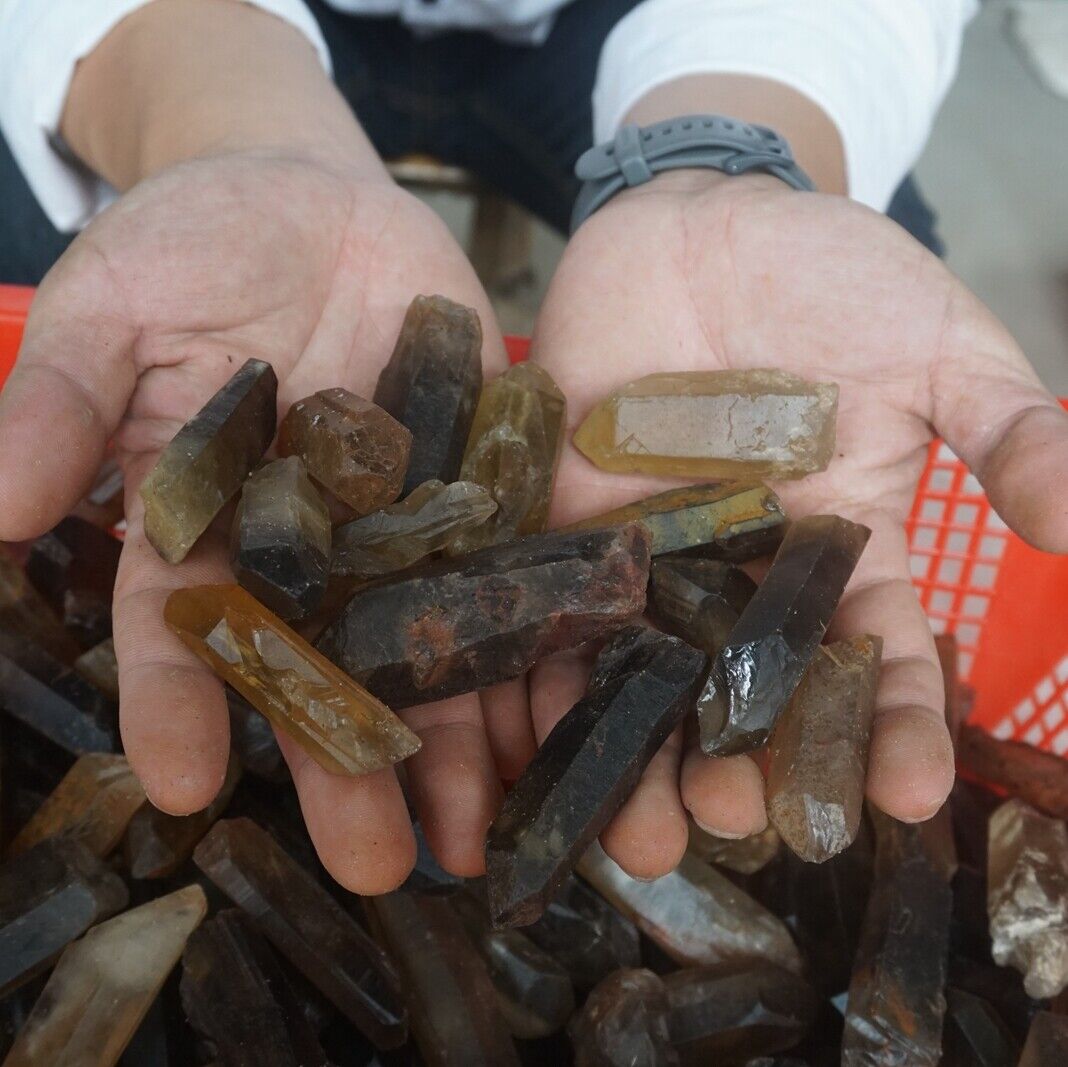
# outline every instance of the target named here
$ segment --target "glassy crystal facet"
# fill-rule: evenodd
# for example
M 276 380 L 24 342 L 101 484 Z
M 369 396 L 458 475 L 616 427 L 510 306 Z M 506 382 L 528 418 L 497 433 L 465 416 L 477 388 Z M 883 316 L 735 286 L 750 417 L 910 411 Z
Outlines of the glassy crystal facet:
M 819 647 L 810 667 L 776 725 L 771 740 L 766 790 L 768 815 L 788 846 L 802 859 L 821 863 L 850 845 L 856 836 L 862 813 L 882 639 L 864 636 Z
M 323 390 L 295 403 L 284 418 L 279 431 L 278 450 L 281 456 L 298 455 L 314 479 L 361 515 L 391 503 L 400 495 L 408 465 L 412 439 L 411 432 L 380 407 L 342 388 Z
M 460 478 L 484 486 L 499 506 L 486 523 L 458 537 L 449 547 L 449 554 L 458 555 L 545 530 L 553 484 L 562 446 L 567 402 L 547 371 L 537 365 L 523 361 L 483 386 L 460 471 Z
M 524 674 L 538 659 L 616 630 L 644 609 L 649 556 L 647 534 L 635 525 L 610 530 L 533 536 L 447 562 L 435 563 L 365 587 L 350 600 L 341 617 L 321 635 L 315 646 L 351 676 L 396 709 L 486 687 Z
M 246 817 L 219 821 L 198 844 L 193 857 L 198 867 L 243 910 L 277 949 L 355 1025 L 381 1048 L 394 1048 L 406 1039 L 407 1021 L 395 972 L 389 959 L 324 889 L 279 846 L 268 833 Z
M 272 366 L 262 361 L 249 359 L 168 444 L 139 489 L 145 508 L 145 535 L 163 559 L 172 564 L 180 563 L 225 504 L 237 493 L 248 474 L 265 453 L 275 435 L 277 380 Z
M 591 461 L 604 470 L 686 477 L 733 478 L 772 477 L 790 479 L 827 468 L 834 451 L 838 387 L 832 384 L 813 383 L 774 369 L 739 371 L 697 371 L 653 374 L 629 383 L 598 403 L 575 433 L 574 443 Z
M 693 693 L 707 667 L 707 657 L 681 640 L 632 626 L 611 637 L 587 693 L 554 727 L 509 793 L 488 834 L 486 848 L 488 894 L 496 925 L 525 925 L 536 919 L 584 850 L 603 829 L 632 792 L 646 766 L 692 706 Z M 613 669 L 602 671 L 605 659 L 613 660 Z
M 413 438 L 410 463 L 403 491 L 405 496 L 426 480 L 452 481 L 457 478 L 482 385 L 482 331 L 477 313 L 442 296 L 416 296 L 408 309 L 394 350 L 378 380 L 373 401 L 411 431 Z
M 419 740 L 392 712 L 324 658 L 239 586 L 205 586 L 177 590 L 168 598 L 164 618 L 185 644 L 271 721 L 272 725 L 294 738 L 317 762 L 332 773 L 361 774 L 387 767 L 419 750 Z
M 792 524 L 766 577 L 743 612 L 728 641 L 715 659 L 709 679 L 698 700 L 702 750 L 709 755 L 727 755 L 752 750 L 765 742 L 821 642 L 832 615 L 870 535 L 869 529 L 836 516 L 809 516 Z
M 1045 817 L 1016 798 L 1003 804 L 990 818 L 988 857 L 988 905 L 993 959 L 1000 965 L 1011 965 L 1024 974 L 1026 991 L 1033 999 L 1055 997 L 1068 986 L 1068 829 L 1063 821 Z

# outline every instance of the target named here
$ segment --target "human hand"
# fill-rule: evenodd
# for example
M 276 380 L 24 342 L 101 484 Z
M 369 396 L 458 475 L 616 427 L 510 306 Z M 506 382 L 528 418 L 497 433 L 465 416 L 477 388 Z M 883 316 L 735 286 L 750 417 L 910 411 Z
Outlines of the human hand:
M 435 214 L 383 177 L 348 172 L 342 163 L 271 151 L 241 151 L 175 165 L 139 185 L 85 230 L 46 278 L 33 305 L 16 369 L 0 398 L 0 538 L 16 541 L 41 534 L 66 514 L 87 490 L 110 438 L 125 473 L 128 526 L 115 594 L 114 627 L 120 674 L 122 735 L 126 752 L 151 801 L 167 812 L 186 814 L 208 805 L 223 781 L 228 749 L 228 719 L 221 684 L 163 625 L 163 606 L 171 589 L 230 580 L 225 531 L 215 526 L 177 568 L 163 562 L 145 539 L 139 484 L 175 432 L 250 357 L 270 361 L 278 374 L 280 416 L 292 402 L 321 388 L 343 385 L 368 398 L 395 342 L 407 304 L 417 293 L 441 293 L 477 309 L 484 327 L 486 372 L 497 373 L 504 365 L 504 348 L 490 306 L 465 258 Z M 459 874 L 481 873 L 483 836 L 499 802 L 499 788 L 476 694 L 404 712 L 424 746 L 406 765 L 410 795 L 441 863 Z M 405 877 L 414 859 L 414 841 L 397 774 L 391 769 L 355 779 L 327 774 L 286 736 L 280 736 L 311 835 L 327 869 L 342 884 L 363 894 L 391 890 Z
M 796 193 L 769 176 L 726 179 L 717 174 L 679 171 L 622 194 L 587 221 L 571 240 L 541 310 L 530 354 L 554 376 L 568 398 L 572 431 L 601 397 L 627 382 L 653 372 L 774 367 L 841 386 L 836 455 L 828 471 L 797 482 L 773 483 L 791 517 L 834 512 L 871 527 L 874 533 L 832 624 L 831 637 L 870 632 L 885 639 L 867 794 L 886 813 L 908 821 L 928 818 L 943 803 L 953 781 L 953 755 L 943 715 L 943 684 L 929 627 L 912 588 L 904 527 L 932 434 L 940 433 L 976 474 L 1000 515 L 1026 540 L 1049 551 L 1068 551 L 1068 513 L 1055 489 L 1068 473 L 1068 418 L 1041 384 L 1004 327 L 938 260 L 887 219 L 842 198 Z M 605 849 L 634 876 L 653 877 L 670 871 L 686 846 L 686 812 L 717 834 L 742 837 L 766 826 L 762 775 L 751 757 L 708 758 L 679 730 L 653 761 L 633 795 L 602 837 Z M 567 443 L 559 470 L 551 525 L 565 524 L 666 488 L 665 479 L 603 473 Z M 531 675 L 531 714 L 538 742 L 581 694 L 589 665 L 578 655 L 543 661 Z

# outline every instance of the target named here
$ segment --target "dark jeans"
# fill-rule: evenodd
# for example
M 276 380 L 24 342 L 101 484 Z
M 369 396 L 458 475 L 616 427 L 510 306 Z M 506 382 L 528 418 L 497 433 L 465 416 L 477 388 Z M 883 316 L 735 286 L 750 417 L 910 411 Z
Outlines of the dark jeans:
M 395 19 L 361 19 L 337 13 L 318 0 L 308 0 L 330 44 L 337 83 L 380 153 L 388 159 L 419 151 L 473 171 L 557 229 L 564 232 L 578 186 L 571 172 L 576 158 L 590 145 L 592 125 L 590 99 L 601 45 L 610 30 L 639 0 L 575 0 L 560 11 L 548 40 L 539 48 L 505 44 L 481 32 L 450 32 L 428 37 L 415 36 Z M 37 205 L 5 145 L 0 140 L 0 282 L 36 284 L 71 239 L 53 228 Z M 937 254 L 943 250 L 934 230 L 934 218 L 909 178 L 899 189 L 887 213 Z

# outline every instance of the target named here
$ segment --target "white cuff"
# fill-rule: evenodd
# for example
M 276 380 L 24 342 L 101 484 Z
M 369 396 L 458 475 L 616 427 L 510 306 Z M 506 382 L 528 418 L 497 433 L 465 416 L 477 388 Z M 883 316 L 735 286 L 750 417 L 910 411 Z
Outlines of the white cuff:
M 61 231 L 74 231 L 86 225 L 115 195 L 111 187 L 71 159 L 60 144 L 58 130 L 76 63 L 91 52 L 122 19 L 152 0 L 8 0 L 0 5 L 0 127 L 17 162 L 50 221 Z M 302 0 L 245 0 L 291 23 L 307 36 L 316 49 L 326 69 L 330 70 L 330 56 L 317 24 Z
M 593 99 L 595 144 L 611 138 L 629 109 L 654 87 L 687 75 L 714 73 L 750 74 L 786 84 L 818 104 L 836 125 L 843 139 L 851 197 L 884 211 L 894 190 L 918 159 L 938 109 L 955 74 L 963 27 L 976 9 L 976 0 L 645 0 L 616 25 L 603 47 Z

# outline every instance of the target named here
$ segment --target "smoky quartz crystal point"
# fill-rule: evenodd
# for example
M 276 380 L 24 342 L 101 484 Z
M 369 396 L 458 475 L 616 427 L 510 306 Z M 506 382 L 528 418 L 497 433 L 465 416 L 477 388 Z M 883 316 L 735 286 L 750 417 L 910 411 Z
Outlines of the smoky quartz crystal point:
M 293 404 L 279 428 L 278 450 L 281 456 L 299 456 L 314 479 L 361 516 L 391 503 L 401 494 L 409 461 L 412 438 L 411 432 L 380 407 L 342 388 L 325 389 Z
M 783 841 L 773 825 L 758 833 L 737 839 L 723 838 L 703 830 L 691 818 L 689 822 L 688 850 L 704 861 L 740 874 L 751 875 L 765 868 L 779 853 Z
M 113 638 L 108 638 L 87 650 L 74 661 L 74 670 L 114 702 L 119 698 L 118 666 Z
M 792 524 L 763 583 L 759 586 L 714 662 L 709 679 L 698 699 L 701 746 L 707 755 L 727 755 L 750 751 L 764 743 L 813 658 L 871 531 L 838 516 L 809 516 Z
M 226 503 L 237 493 L 248 474 L 265 453 L 275 435 L 277 380 L 271 365 L 251 358 L 172 439 L 139 489 L 145 508 L 145 535 L 163 559 L 172 564 L 180 563 Z
M 599 467 L 609 471 L 701 478 L 794 478 L 825 469 L 834 453 L 838 386 L 809 382 L 788 373 L 772 370 L 655 373 L 625 385 L 596 405 L 574 435 L 574 445 Z
M 1068 829 L 1062 820 L 1045 817 L 1018 799 L 1011 799 L 999 807 L 990 818 L 988 854 L 988 907 L 993 958 L 999 965 L 1011 965 L 1024 974 L 1025 990 L 1034 999 L 1055 997 L 1068 986 Z
M 253 923 L 291 963 L 357 1027 L 380 1048 L 392 1048 L 404 1043 L 408 1023 L 395 971 L 386 955 L 309 873 L 297 864 L 262 828 L 248 818 L 218 821 L 193 852 L 196 865 L 249 916 Z
M 321 635 L 315 646 L 331 661 L 395 709 L 480 689 L 524 674 L 538 659 L 615 631 L 643 611 L 649 563 L 647 534 L 636 525 L 608 530 L 533 536 L 456 559 L 434 563 L 370 585 L 355 594 L 338 620 Z
M 309 478 L 301 460 L 292 456 L 271 462 L 250 476 L 243 488 L 232 531 L 231 544 L 231 565 L 237 581 L 282 619 L 302 618 L 316 608 L 326 589 L 330 566 L 332 532 L 328 508 Z
M 566 400 L 547 371 L 537 365 L 523 361 L 483 386 L 460 471 L 460 478 L 486 487 L 498 506 L 496 513 L 485 523 L 455 539 L 448 551 L 455 556 L 546 529 L 552 490 L 562 445 L 566 414 Z
M 379 379 L 372 400 L 412 432 L 411 458 L 403 490 L 405 496 L 423 482 L 434 479 L 451 483 L 458 474 L 482 385 L 482 331 L 477 313 L 442 296 L 416 296 L 408 308 L 395 348 Z
M 785 527 L 785 516 L 779 499 L 768 487 L 759 483 L 726 481 L 669 490 L 572 524 L 564 529 L 591 529 L 637 521 L 650 532 L 652 556 L 699 551 L 702 556 L 739 562 L 773 552 L 781 540 Z
M 646 766 L 692 706 L 693 693 L 707 667 L 707 657 L 681 640 L 633 625 L 610 638 L 585 695 L 555 726 L 508 795 L 488 834 L 486 848 L 488 896 L 495 924 L 524 926 L 537 918 L 587 846 L 593 841 L 631 794 Z
M 882 640 L 869 635 L 820 646 L 806 675 L 776 725 L 771 740 L 766 789 L 768 816 L 788 846 L 803 860 L 821 863 L 852 844 L 861 821 Z
M 203 586 L 176 590 L 167 601 L 164 617 L 173 631 L 201 659 L 268 718 L 273 725 L 290 736 L 314 759 L 331 773 L 358 775 L 384 768 L 418 751 L 419 739 L 386 707 L 323 657 L 239 586 Z
M 23 642 L 38 646 L 49 655 L 65 665 L 70 665 L 79 654 L 78 644 L 65 628 L 54 610 L 29 580 L 25 572 L 6 545 L 0 544 L 0 632 L 9 634 Z

